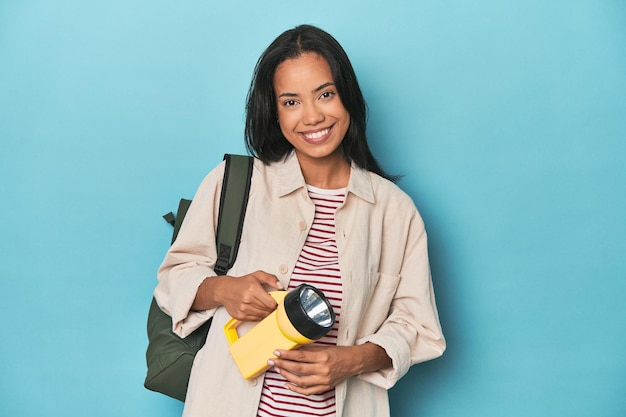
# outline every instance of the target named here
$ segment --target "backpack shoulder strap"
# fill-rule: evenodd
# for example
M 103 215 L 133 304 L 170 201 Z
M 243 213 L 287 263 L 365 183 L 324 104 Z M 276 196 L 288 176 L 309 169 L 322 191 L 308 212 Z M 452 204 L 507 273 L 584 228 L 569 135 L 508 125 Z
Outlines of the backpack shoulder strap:
M 192 200 L 181 198 L 178 207 L 176 217 L 171 212 L 163 216 L 167 222 L 171 224 L 174 228 L 172 236 L 171 244 L 175 241 L 183 221 L 186 214 L 192 201 Z
M 253 158 L 249 156 L 225 154 L 224 158 L 226 165 L 220 199 L 219 217 L 216 238 L 218 257 L 214 270 L 219 275 L 224 275 L 233 265 L 237 255 L 249 193 L 253 166 Z
M 224 275 L 229 268 L 233 265 L 237 254 L 247 203 L 253 168 L 253 158 L 249 156 L 229 154 L 225 154 L 224 159 L 226 163 L 221 193 L 216 241 L 218 254 L 215 270 L 218 275 Z M 187 199 L 180 199 L 176 216 L 170 212 L 163 216 L 165 220 L 173 226 L 172 244 L 177 236 L 191 202 Z

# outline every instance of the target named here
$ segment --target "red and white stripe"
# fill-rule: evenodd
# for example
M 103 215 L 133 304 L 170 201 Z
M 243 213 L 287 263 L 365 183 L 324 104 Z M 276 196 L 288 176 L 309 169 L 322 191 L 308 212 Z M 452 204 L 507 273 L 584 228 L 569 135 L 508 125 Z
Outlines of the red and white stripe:
M 314 220 L 299 258 L 293 271 L 289 285 L 290 290 L 304 283 L 314 286 L 323 292 L 331 304 L 336 316 L 335 324 L 329 333 L 313 344 L 316 345 L 336 345 L 341 311 L 342 295 L 342 288 L 335 235 L 335 211 L 345 200 L 345 189 L 337 190 L 328 190 L 307 186 L 310 196 L 316 207 Z M 284 388 L 286 379 L 271 369 L 265 373 L 263 389 L 258 411 L 258 417 L 277 417 L 332 416 L 336 414 L 334 389 L 318 395 L 304 396 Z

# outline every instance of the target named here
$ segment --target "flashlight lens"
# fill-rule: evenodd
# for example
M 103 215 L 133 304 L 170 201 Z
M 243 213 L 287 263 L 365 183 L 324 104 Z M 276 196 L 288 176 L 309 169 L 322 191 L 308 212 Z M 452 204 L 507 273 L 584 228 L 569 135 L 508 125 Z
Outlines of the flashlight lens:
M 333 321 L 327 304 L 318 293 L 307 287 L 302 290 L 300 297 L 301 297 L 301 303 L 304 310 L 311 320 L 320 326 L 327 328 L 332 327 Z
M 311 340 L 318 340 L 330 331 L 335 322 L 335 314 L 330 303 L 320 290 L 312 286 L 306 284 L 302 284 L 287 295 L 284 300 L 284 305 L 286 314 L 289 320 L 296 330 L 302 335 Z

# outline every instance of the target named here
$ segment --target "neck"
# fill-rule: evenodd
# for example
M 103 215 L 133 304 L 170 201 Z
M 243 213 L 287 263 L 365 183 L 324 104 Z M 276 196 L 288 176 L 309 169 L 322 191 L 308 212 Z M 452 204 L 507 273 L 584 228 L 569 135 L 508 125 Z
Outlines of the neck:
M 319 188 L 326 189 L 337 189 L 347 187 L 350 176 L 350 164 L 346 161 L 341 152 L 338 152 L 325 158 L 304 158 L 298 154 L 298 159 L 306 184 Z

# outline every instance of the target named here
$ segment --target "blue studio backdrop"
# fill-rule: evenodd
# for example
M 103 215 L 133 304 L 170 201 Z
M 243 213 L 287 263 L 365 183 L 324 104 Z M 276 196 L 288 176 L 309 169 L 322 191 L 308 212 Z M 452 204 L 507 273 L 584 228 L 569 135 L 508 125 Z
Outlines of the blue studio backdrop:
M 0 314 L 0 416 L 178 417 L 182 404 L 143 389 L 146 316 L 159 265 L 168 246 L 171 229 L 160 216 L 175 208 L 179 197 L 191 197 L 203 177 L 228 152 L 243 153 L 244 100 L 257 57 L 277 34 L 302 22 L 318 25 L 337 37 L 352 59 L 370 109 L 369 134 L 373 150 L 387 170 L 404 175 L 400 185 L 412 196 L 426 221 L 435 289 L 448 349 L 442 358 L 415 366 L 390 392 L 393 416 L 452 417 L 548 416 L 617 417 L 626 415 L 626 158 L 626 3 L 620 0 L 434 1 L 418 0 L 273 1 L 7 0 L 0 1 Z

